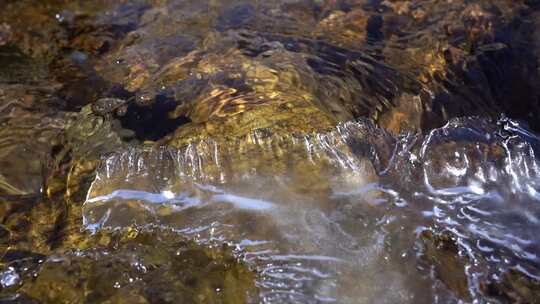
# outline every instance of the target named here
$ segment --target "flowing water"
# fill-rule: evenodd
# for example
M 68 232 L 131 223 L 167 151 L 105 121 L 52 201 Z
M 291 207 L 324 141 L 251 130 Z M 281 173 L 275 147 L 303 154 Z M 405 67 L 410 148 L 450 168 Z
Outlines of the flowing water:
M 450 231 L 457 236 L 464 255 L 469 258 L 463 282 L 473 295 L 478 293 L 478 276 L 499 276 L 506 270 L 513 268 L 537 277 L 539 244 L 535 234 L 540 225 L 538 162 L 535 158 L 540 142 L 538 138 L 510 120 L 490 122 L 472 118 L 452 121 L 424 136 L 411 135 L 395 138 L 362 121 L 343 124 L 331 132 L 301 137 L 267 137 L 254 133 L 250 142 L 261 154 L 285 146 L 303 160 L 290 162 L 282 174 L 267 174 L 264 170 L 266 160 L 245 167 L 230 154 L 243 153 L 242 149 L 221 147 L 213 141 L 194 143 L 183 149 L 131 149 L 108 156 L 98 171 L 83 207 L 83 222 L 88 229 L 114 229 L 136 226 L 165 227 L 189 236 L 203 244 L 229 244 L 246 263 L 258 273 L 257 283 L 263 300 L 273 302 L 382 302 L 389 303 L 451 301 L 452 297 L 428 280 L 427 274 L 417 270 L 419 253 L 415 245 L 423 230 Z M 292 156 L 274 152 L 272 161 L 278 164 Z M 383 160 L 380 149 L 389 149 L 393 152 Z M 380 141 L 380 148 L 369 141 Z M 312 168 L 323 168 L 319 173 Z
M 540 134 L 540 4 L 535 1 L 433 1 L 309 0 L 241 1 L 140 0 L 136 1 L 0 1 L 0 303 L 536 303 L 540 302 Z

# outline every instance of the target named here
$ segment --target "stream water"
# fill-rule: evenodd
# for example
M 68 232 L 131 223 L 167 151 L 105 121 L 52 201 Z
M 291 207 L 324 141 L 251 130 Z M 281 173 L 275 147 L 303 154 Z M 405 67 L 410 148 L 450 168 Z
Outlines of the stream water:
M 236 1 L 146 0 L 126 1 L 0 0 L 0 303 L 539 303 L 540 299 L 540 75 L 540 5 L 538 1 L 474 0 L 433 1 L 311 0 Z
M 87 229 L 119 229 L 135 225 L 169 228 L 209 246 L 227 243 L 251 267 L 258 273 L 257 282 L 263 302 L 407 303 L 452 302 L 453 296 L 429 279 L 428 273 L 419 270 L 417 240 L 424 230 L 449 231 L 456 235 L 463 255 L 469 258 L 464 276 L 471 294 L 477 295 L 479 277 L 497 277 L 512 267 L 538 279 L 539 244 L 536 234 L 540 224 L 538 161 L 535 156 L 540 146 L 539 138 L 509 119 L 490 122 L 477 118 L 453 120 L 425 136 L 411 135 L 393 137 L 364 121 L 341 124 L 332 132 L 302 137 L 269 137 L 253 134 L 251 144 L 262 152 L 286 146 L 307 161 L 291 162 L 284 174 L 267 175 L 258 163 L 245 171 L 236 170 L 244 164 L 232 161 L 230 153 L 244 153 L 236 148 L 223 149 L 213 141 L 195 143 L 182 150 L 166 149 L 131 149 L 115 153 L 104 160 L 83 206 L 83 221 Z M 314 177 L 298 176 L 294 173 L 308 166 L 320 167 L 324 162 L 324 170 Z M 291 156 L 275 154 L 274 163 Z

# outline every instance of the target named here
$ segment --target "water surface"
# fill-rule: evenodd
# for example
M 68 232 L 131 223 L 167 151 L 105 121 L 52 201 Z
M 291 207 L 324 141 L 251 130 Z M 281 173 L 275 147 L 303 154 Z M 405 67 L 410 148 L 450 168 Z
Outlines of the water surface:
M 143 0 L 119 1 L 0 1 L 0 303 L 238 303 L 535 303 L 540 297 L 540 204 L 539 154 L 540 76 L 540 5 L 535 1 L 432 1 L 310 0 L 240 1 Z

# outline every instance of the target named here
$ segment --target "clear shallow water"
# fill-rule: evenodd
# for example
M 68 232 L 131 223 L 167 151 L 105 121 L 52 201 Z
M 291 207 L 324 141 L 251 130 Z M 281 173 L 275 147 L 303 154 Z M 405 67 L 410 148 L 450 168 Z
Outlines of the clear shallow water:
M 478 284 L 480 277 L 496 278 L 512 267 L 535 279 L 540 275 L 539 241 L 536 236 L 540 223 L 538 164 L 535 154 L 540 146 L 539 138 L 509 119 L 490 122 L 479 118 L 456 119 L 424 136 L 414 134 L 393 137 L 364 121 L 343 124 L 328 133 L 307 136 L 267 137 L 249 143 L 261 150 L 271 146 L 287 146 L 315 167 L 326 166 L 322 172 L 313 171 L 313 180 L 298 179 L 293 174 L 302 161 L 292 162 L 282 174 L 266 175 L 263 162 L 250 162 L 255 155 L 247 155 L 246 161 L 253 165 L 244 171 L 232 169 L 228 161 L 243 151 L 234 146 L 223 149 L 213 141 L 195 143 L 181 150 L 167 148 L 131 149 L 115 153 L 105 158 L 90 189 L 83 207 L 85 229 L 115 229 L 133 226 L 158 226 L 170 228 L 203 244 L 231 243 L 237 255 L 256 271 L 263 302 L 337 302 L 341 303 L 452 302 L 455 298 L 438 283 L 433 283 L 427 270 L 422 272 L 420 236 L 423 230 L 449 231 L 455 236 L 464 260 L 468 287 L 478 300 L 483 299 Z M 291 156 L 276 154 L 274 162 L 279 163 Z
M 535 0 L 413 1 L 333 0 L 218 1 L 160 0 L 110 1 L 0 0 L 0 303 L 217 303 L 296 302 L 377 303 L 534 302 L 540 300 L 538 217 L 538 139 L 540 107 L 540 5 Z

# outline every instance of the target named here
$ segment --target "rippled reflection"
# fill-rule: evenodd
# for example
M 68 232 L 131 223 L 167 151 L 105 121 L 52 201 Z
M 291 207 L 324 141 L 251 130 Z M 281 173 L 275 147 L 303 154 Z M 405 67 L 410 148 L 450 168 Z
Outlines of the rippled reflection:
M 540 107 L 540 7 L 535 0 L 372 1 L 368 0 L 149 0 L 119 1 L 0 0 L 0 302 L 31 303 L 178 303 L 377 303 L 534 302 L 540 297 L 539 222 L 538 138 Z

